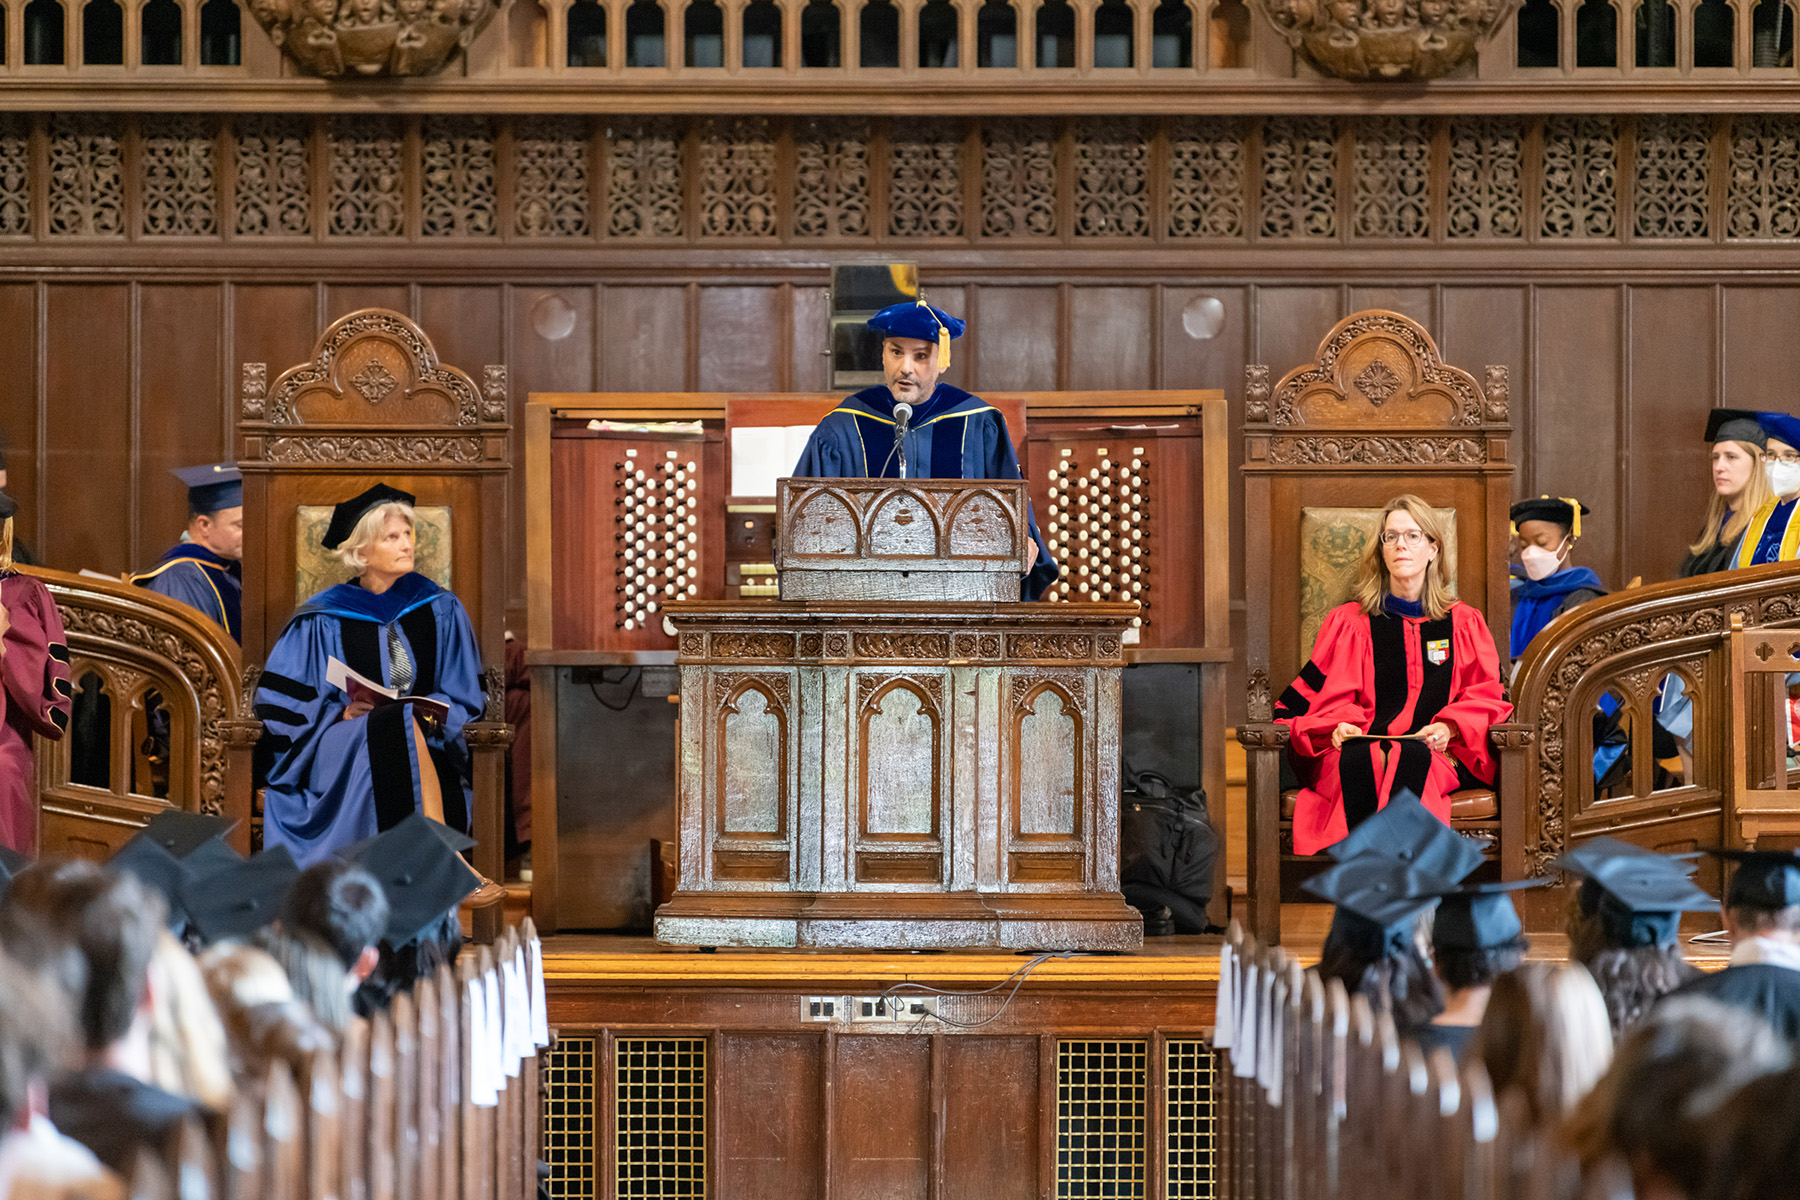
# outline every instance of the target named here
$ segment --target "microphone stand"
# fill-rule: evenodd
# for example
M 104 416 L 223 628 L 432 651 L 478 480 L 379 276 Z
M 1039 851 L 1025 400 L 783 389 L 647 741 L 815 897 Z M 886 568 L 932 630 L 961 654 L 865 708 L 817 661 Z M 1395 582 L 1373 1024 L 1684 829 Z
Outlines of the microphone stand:
M 910 421 L 913 414 L 913 407 L 909 404 L 902 402 L 894 405 L 893 412 L 895 419 L 895 439 L 894 444 L 887 461 L 891 461 L 898 454 L 900 469 L 899 478 L 907 479 L 907 461 L 905 449 L 905 438 L 910 426 Z

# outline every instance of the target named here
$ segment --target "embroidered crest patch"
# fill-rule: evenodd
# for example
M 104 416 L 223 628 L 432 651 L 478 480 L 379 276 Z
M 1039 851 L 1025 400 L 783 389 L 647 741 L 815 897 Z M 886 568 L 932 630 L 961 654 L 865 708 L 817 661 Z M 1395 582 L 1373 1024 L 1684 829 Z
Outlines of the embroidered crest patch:
M 1434 666 L 1443 665 L 1449 657 L 1450 639 L 1438 639 L 1425 642 L 1425 653 L 1428 660 Z

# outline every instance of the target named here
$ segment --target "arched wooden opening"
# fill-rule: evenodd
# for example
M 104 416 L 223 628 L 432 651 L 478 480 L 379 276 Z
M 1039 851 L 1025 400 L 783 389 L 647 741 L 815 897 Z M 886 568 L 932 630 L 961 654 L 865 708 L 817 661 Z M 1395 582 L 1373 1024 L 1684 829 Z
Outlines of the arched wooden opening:
M 1675 63 L 1675 14 L 1673 5 L 1667 0 L 1641 0 L 1634 13 L 1634 43 L 1635 65 L 1640 68 L 1674 67 Z
M 1735 62 L 1735 11 L 1728 0 L 1702 0 L 1693 11 L 1693 65 L 1698 68 L 1731 68 Z
M 1559 12 L 1552 0 L 1527 0 L 1517 16 L 1517 39 L 1516 56 L 1517 66 L 1521 68 L 1556 68 L 1560 62 L 1560 45 Z
M 1128 0 L 1104 0 L 1094 11 L 1094 37 L 1093 66 L 1097 68 L 1132 68 L 1135 64 L 1135 14 Z
M 241 66 L 241 40 L 242 18 L 240 10 L 234 0 L 206 0 L 200 11 L 200 64 L 204 66 Z
M 1759 0 L 1753 12 L 1752 43 L 1752 65 L 1756 67 L 1780 67 L 1793 65 L 1793 33 L 1794 19 L 1787 0 Z
M 597 68 L 607 66 L 607 13 L 604 7 L 595 0 L 575 0 L 566 12 L 566 65 L 572 68 Z
M 65 11 L 59 0 L 30 0 L 24 11 L 24 61 L 26 65 L 63 65 L 65 61 Z
M 690 0 L 685 9 L 683 23 L 684 49 L 684 62 L 687 67 L 723 67 L 724 12 L 714 0 Z
M 1193 11 L 1187 0 L 1162 0 L 1152 14 L 1152 68 L 1191 68 L 1193 64 Z
M 899 66 L 899 15 L 897 7 L 888 0 L 867 0 L 859 14 L 859 63 L 864 68 L 891 68 Z
M 959 46 L 959 12 L 949 0 L 931 0 L 920 9 L 918 18 L 919 66 L 923 68 L 953 68 L 960 65 Z
M 1581 68 L 1616 68 L 1618 64 L 1617 49 L 1617 12 L 1610 0 L 1584 0 L 1576 14 L 1576 67 Z
M 124 65 L 124 13 L 117 0 L 88 0 L 82 11 L 83 27 L 83 65 Z
M 981 68 L 997 67 L 1012 68 L 1018 66 L 1017 11 L 1008 0 L 986 0 L 977 12 L 977 66 Z
M 663 67 L 667 65 L 665 34 L 665 15 L 660 5 L 653 0 L 637 0 L 627 8 L 625 16 L 626 67 Z
M 771 0 L 756 0 L 744 9 L 742 20 L 742 66 L 746 68 L 778 68 L 782 66 L 782 10 Z
M 801 55 L 801 66 L 809 68 L 836 68 L 841 65 L 842 15 L 837 5 L 830 0 L 812 0 L 801 11 L 800 19 Z
M 140 63 L 146 66 L 161 66 L 180 65 L 182 54 L 182 12 L 175 0 L 150 0 L 140 12 Z
M 1075 27 L 1075 12 L 1067 0 L 1045 0 L 1035 12 L 1035 65 L 1039 67 L 1070 68 L 1074 67 Z

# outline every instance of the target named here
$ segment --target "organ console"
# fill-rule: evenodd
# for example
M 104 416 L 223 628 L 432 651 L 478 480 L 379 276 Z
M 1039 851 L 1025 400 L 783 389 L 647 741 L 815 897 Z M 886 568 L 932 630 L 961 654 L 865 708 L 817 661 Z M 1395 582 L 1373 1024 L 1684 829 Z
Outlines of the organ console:
M 534 721 L 534 912 L 541 928 L 646 928 L 651 916 L 651 842 L 675 841 L 675 638 L 665 610 L 670 601 L 776 600 L 775 497 L 734 493 L 733 438 L 742 430 L 803 431 L 836 405 L 837 395 L 541 394 L 531 396 L 525 419 L 529 593 L 528 658 L 533 670 Z M 1209 796 L 1223 801 L 1224 672 L 1229 661 L 1227 462 L 1225 403 L 1218 391 L 982 393 L 1006 415 L 1040 526 L 1064 572 L 1044 601 L 1056 605 L 1135 602 L 1122 654 L 1126 665 L 1183 664 L 1196 668 L 1198 683 L 1177 686 L 1174 724 Z M 1126 747 L 1131 754 L 1133 694 L 1151 675 L 1125 671 Z M 1168 708 L 1161 693 L 1141 707 Z

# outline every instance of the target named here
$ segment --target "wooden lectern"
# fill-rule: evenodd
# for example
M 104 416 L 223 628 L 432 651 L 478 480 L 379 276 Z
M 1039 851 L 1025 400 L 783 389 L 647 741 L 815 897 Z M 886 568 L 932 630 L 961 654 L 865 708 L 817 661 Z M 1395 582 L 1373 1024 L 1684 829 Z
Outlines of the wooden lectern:
M 1023 604 L 1012 598 L 1030 555 L 1023 484 L 988 481 L 786 479 L 779 483 L 775 544 L 783 596 L 803 599 L 670 603 L 666 613 L 678 633 L 681 699 L 678 890 L 654 917 L 657 939 L 679 944 L 893 948 L 976 947 L 1119 950 L 1141 945 L 1143 924 L 1118 891 L 1120 674 L 1135 604 Z

